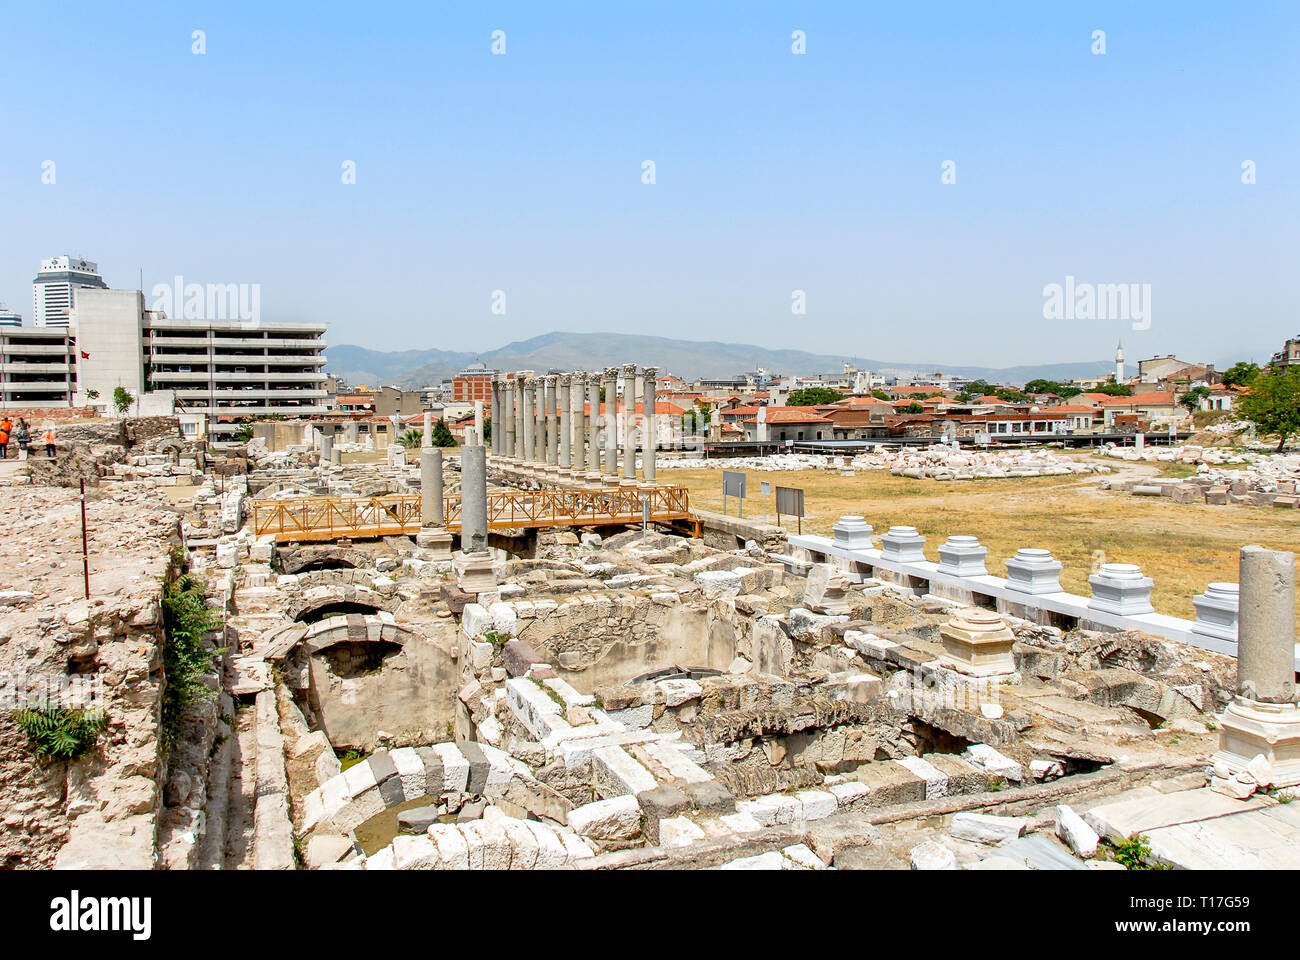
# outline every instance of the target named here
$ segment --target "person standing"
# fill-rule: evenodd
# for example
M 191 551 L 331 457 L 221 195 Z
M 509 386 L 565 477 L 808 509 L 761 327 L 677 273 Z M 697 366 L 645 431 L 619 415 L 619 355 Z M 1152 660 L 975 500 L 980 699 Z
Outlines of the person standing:
M 54 427 L 49 427 L 44 434 L 45 451 L 47 458 L 54 459 L 56 455 L 55 436 Z
M 13 435 L 13 439 L 17 442 L 19 459 L 24 461 L 28 458 L 30 439 L 30 435 L 26 421 L 20 418 L 17 430 Z
M 7 455 L 9 440 L 9 432 L 1 422 L 0 425 L 0 460 L 7 459 Z

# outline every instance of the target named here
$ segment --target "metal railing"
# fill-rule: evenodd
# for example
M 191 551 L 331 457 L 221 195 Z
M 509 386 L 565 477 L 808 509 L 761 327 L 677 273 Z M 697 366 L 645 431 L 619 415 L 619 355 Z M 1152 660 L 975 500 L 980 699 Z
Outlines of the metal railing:
M 687 487 L 666 485 L 649 488 L 607 488 L 588 490 L 489 491 L 487 502 L 488 530 L 494 530 L 640 523 L 646 515 L 644 504 L 649 503 L 648 520 L 659 524 L 682 520 L 694 525 Z M 420 495 L 395 494 L 366 497 L 337 498 L 319 497 L 251 501 L 254 535 L 273 534 L 279 542 L 327 540 L 416 534 L 420 528 Z M 459 532 L 461 525 L 461 497 L 448 496 L 444 498 L 445 526 L 449 532 Z

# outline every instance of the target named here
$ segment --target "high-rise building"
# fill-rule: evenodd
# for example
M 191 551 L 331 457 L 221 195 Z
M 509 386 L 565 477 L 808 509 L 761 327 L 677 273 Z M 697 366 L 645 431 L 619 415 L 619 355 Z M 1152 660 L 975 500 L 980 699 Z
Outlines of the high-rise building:
M 22 316 L 9 308 L 0 302 L 0 327 L 21 327 L 22 323 Z
M 76 290 L 91 288 L 107 289 L 107 285 L 98 272 L 98 265 L 94 262 L 66 255 L 42 260 L 38 275 L 33 281 L 33 320 L 35 326 L 68 326 L 71 314 L 76 304 Z

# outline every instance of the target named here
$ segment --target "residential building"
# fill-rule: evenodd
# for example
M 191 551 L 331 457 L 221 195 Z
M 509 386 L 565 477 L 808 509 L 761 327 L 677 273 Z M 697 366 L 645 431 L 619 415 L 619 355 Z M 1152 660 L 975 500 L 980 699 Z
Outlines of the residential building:
M 65 328 L 20 328 L 5 326 L 0 328 L 0 408 L 70 406 L 77 389 L 77 369 L 74 339 Z
M 0 327 L 22 327 L 22 316 L 9 308 L 0 302 Z
M 470 401 L 481 400 L 490 404 L 492 389 L 492 380 L 497 371 L 480 362 L 471 365 L 457 373 L 452 379 L 450 401 Z
M 1292 366 L 1300 366 L 1300 335 L 1289 339 L 1285 342 L 1282 350 L 1272 356 L 1270 364 L 1274 369 L 1283 370 Z
M 78 291 L 85 289 L 106 289 L 107 285 L 98 272 L 98 265 L 94 262 L 66 255 L 42 260 L 39 271 L 33 282 L 33 321 L 35 326 L 68 326 L 78 298 Z

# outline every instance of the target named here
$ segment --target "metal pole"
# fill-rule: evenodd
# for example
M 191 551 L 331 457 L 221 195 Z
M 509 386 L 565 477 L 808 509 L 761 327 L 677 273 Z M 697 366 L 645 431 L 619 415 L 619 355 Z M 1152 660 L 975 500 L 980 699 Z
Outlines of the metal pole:
M 85 598 L 89 600 L 90 594 L 89 581 L 88 548 L 87 527 L 85 493 L 85 482 L 83 477 L 80 482 L 81 527 L 83 550 L 83 571 Z

